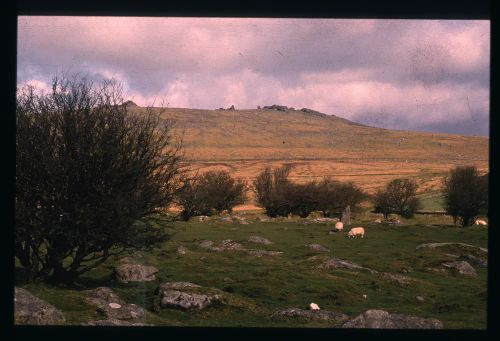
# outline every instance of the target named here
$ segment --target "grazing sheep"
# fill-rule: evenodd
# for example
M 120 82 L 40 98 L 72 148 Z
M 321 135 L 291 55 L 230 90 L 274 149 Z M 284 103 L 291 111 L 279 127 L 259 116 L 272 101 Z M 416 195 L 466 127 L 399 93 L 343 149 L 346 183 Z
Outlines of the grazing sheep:
M 475 220 L 475 225 L 487 225 L 487 222 L 484 220 L 479 219 Z
M 337 222 L 335 225 L 335 229 L 338 231 L 342 231 L 343 229 L 343 223 L 341 222 Z
M 365 231 L 363 227 L 355 227 L 350 230 L 347 235 L 350 238 L 354 238 L 359 235 L 362 239 L 364 236 Z
M 310 309 L 313 310 L 320 310 L 319 306 L 315 303 L 311 303 L 310 305 Z

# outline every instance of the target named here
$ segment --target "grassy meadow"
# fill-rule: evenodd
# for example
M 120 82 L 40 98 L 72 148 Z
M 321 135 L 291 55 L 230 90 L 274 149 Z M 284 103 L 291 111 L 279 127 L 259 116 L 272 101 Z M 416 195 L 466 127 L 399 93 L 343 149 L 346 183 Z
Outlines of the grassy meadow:
M 410 220 L 402 219 L 401 225 L 389 225 L 372 222 L 379 216 L 366 212 L 355 215 L 353 225 L 365 226 L 366 234 L 364 239 L 348 239 L 344 233 L 328 234 L 333 225 L 313 222 L 309 219 L 280 219 L 264 223 L 257 218 L 261 213 L 254 211 L 237 212 L 248 221 L 247 225 L 219 221 L 213 218 L 208 221 L 172 222 L 163 214 L 151 219 L 158 227 L 166 229 L 173 237 L 160 247 L 144 253 L 140 262 L 158 267 L 157 280 L 152 282 L 120 284 L 112 279 L 112 271 L 120 258 L 111 259 L 82 277 L 77 286 L 72 288 L 51 286 L 47 284 L 23 284 L 19 277 L 18 284 L 63 311 L 68 324 L 77 324 L 100 318 L 94 307 L 87 304 L 80 291 L 107 285 L 129 303 L 134 303 L 147 309 L 146 322 L 158 326 L 327 327 L 339 327 L 331 323 L 300 320 L 276 320 L 269 317 L 274 311 L 291 307 L 305 308 L 313 301 L 323 309 L 344 313 L 352 317 L 369 309 L 382 309 L 392 312 L 440 319 L 446 328 L 486 329 L 487 270 L 477 267 L 478 277 L 472 277 L 446 272 L 436 272 L 429 270 L 463 252 L 475 254 L 475 249 L 464 250 L 454 247 L 415 250 L 417 244 L 433 242 L 461 242 L 487 248 L 487 227 L 462 228 L 453 226 L 449 217 L 419 216 Z M 188 281 L 224 292 L 226 296 L 225 304 L 206 308 L 201 311 L 184 311 L 173 309 L 154 310 L 154 295 L 159 283 L 167 281 Z M 247 248 L 284 251 L 280 256 L 258 258 L 241 251 L 209 252 L 198 245 L 205 238 L 216 242 L 226 239 L 237 241 Z M 345 269 L 325 270 L 318 267 L 325 258 L 335 256 L 377 271 L 404 275 L 414 280 L 405 285 L 392 282 L 379 273 Z M 247 241 L 250 235 L 258 235 L 269 239 L 274 243 L 270 245 L 255 244 Z M 329 252 L 315 252 L 304 245 L 318 243 L 329 249 Z M 177 246 L 188 247 L 189 252 L 182 256 L 176 252 Z M 423 301 L 418 300 L 416 296 L 423 296 Z
M 434 249 L 415 249 L 420 243 L 443 242 L 460 242 L 487 248 L 487 227 L 456 227 L 449 216 L 418 215 L 411 219 L 401 218 L 401 225 L 374 222 L 381 216 L 369 213 L 371 207 L 365 206 L 366 212 L 353 215 L 353 226 L 365 226 L 366 232 L 364 239 L 348 239 L 345 233 L 329 234 L 333 225 L 315 222 L 311 219 L 276 219 L 266 223 L 257 218 L 264 214 L 257 210 L 251 194 L 248 201 L 234 212 L 250 223 L 222 222 L 213 217 L 208 221 L 172 221 L 168 215 L 159 215 L 150 219 L 158 228 L 165 229 L 172 238 L 155 249 L 144 252 L 139 262 L 159 268 L 157 279 L 151 282 L 120 284 L 113 279 L 112 272 L 122 256 L 109 259 L 103 264 L 84 275 L 75 287 L 54 286 L 42 283 L 24 283 L 20 274 L 15 283 L 65 312 L 67 324 L 78 324 L 103 318 L 84 299 L 81 291 L 102 286 L 111 287 L 124 301 L 144 307 L 147 311 L 146 322 L 158 326 L 305 327 L 339 327 L 331 322 L 271 319 L 270 315 L 277 310 L 293 307 L 306 309 L 311 302 L 317 303 L 321 309 L 344 313 L 352 318 L 369 309 L 383 309 L 389 312 L 436 318 L 442 321 L 445 328 L 486 329 L 487 273 L 486 268 L 476 268 L 478 277 L 470 277 L 448 272 L 431 271 L 442 263 L 454 259 L 453 255 L 474 254 L 478 250 L 449 247 Z M 488 170 L 488 138 L 434 133 L 390 130 L 365 126 L 337 117 L 291 110 L 286 112 L 259 110 L 205 110 L 166 108 L 160 117 L 175 122 L 175 133 L 182 137 L 188 164 L 194 172 L 220 169 L 228 171 L 233 177 L 251 182 L 259 172 L 267 166 L 278 167 L 286 163 L 294 165 L 289 178 L 296 183 L 329 176 L 341 181 L 351 181 L 370 193 L 396 178 L 406 177 L 417 181 L 424 210 L 442 210 L 441 180 L 451 168 L 460 165 L 476 165 L 482 174 Z M 185 311 L 173 309 L 154 310 L 155 292 L 161 282 L 187 281 L 225 293 L 225 304 L 209 307 L 201 311 Z M 283 255 L 258 258 L 241 251 L 212 252 L 199 246 L 201 240 L 211 240 L 216 243 L 230 238 L 247 248 L 283 251 Z M 327 270 L 319 267 L 326 257 L 338 257 L 377 271 L 337 269 Z M 409 285 L 396 283 L 383 276 L 383 272 L 411 277 Z M 248 238 L 253 235 L 269 238 L 274 244 L 266 245 L 249 243 Z M 315 243 L 325 246 L 330 252 L 315 252 L 304 245 Z M 190 250 L 183 256 L 176 251 L 180 245 Z M 144 108 L 134 107 L 133 112 L 142 113 Z

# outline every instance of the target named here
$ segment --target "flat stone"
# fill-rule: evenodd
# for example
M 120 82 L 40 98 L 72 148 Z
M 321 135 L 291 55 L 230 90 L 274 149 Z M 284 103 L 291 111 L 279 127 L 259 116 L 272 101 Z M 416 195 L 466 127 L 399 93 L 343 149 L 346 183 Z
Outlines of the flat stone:
M 134 304 L 128 304 L 109 288 L 107 287 L 99 287 L 92 290 L 87 290 L 83 292 L 86 299 L 89 303 L 96 306 L 98 312 L 108 319 L 120 319 L 129 320 L 140 319 L 145 316 L 145 312 L 143 308 Z
M 343 328 L 360 328 L 383 329 L 443 329 L 443 323 L 439 320 L 432 318 L 423 318 L 409 315 L 395 314 L 390 314 L 386 311 L 382 310 L 368 310 L 342 325 Z
M 154 325 L 137 322 L 128 321 L 116 319 L 107 319 L 103 320 L 99 320 L 89 321 L 85 323 L 81 325 L 88 326 L 152 326 Z
M 445 268 L 456 270 L 459 274 L 469 276 L 475 276 L 477 275 L 476 271 L 470 264 L 465 261 L 455 261 L 451 262 L 447 262 L 442 264 Z
M 272 314 L 270 318 L 296 318 L 313 320 L 320 321 L 330 321 L 338 323 L 342 323 L 348 320 L 349 317 L 345 314 L 331 311 L 323 310 L 308 310 L 296 308 L 288 308 L 286 309 L 277 311 Z
M 255 236 L 250 236 L 248 239 L 248 241 L 254 243 L 263 244 L 268 245 L 273 243 L 269 240 L 265 238 L 260 236 L 257 236 L 253 235 Z
M 326 270 L 335 269 L 340 269 L 361 270 L 367 270 L 371 272 L 372 273 L 377 273 L 377 271 L 364 267 L 352 262 L 335 257 L 328 257 L 319 267 L 319 268 L 328 269 Z
M 159 304 L 161 308 L 168 308 L 188 310 L 201 310 L 220 300 L 222 295 L 207 293 L 203 293 L 203 287 L 189 282 L 168 282 L 161 284 L 158 291 L 159 299 Z M 192 292 L 192 288 L 196 288 L 196 292 Z
M 312 219 L 313 222 L 320 223 L 335 223 L 339 221 L 339 219 L 337 218 L 333 218 L 321 217 L 323 218 L 318 218 Z
M 132 262 L 127 260 L 115 268 L 114 273 L 115 278 L 121 283 L 136 282 L 143 282 L 152 281 L 156 279 L 155 274 L 159 271 L 156 267 L 144 265 L 137 263 Z
M 236 242 L 229 239 L 225 240 L 223 240 L 220 245 L 220 248 L 224 251 L 243 250 L 244 250 L 244 248 L 242 244 Z
M 412 278 L 402 275 L 398 274 L 387 273 L 383 273 L 383 276 L 391 281 L 403 286 L 406 285 L 410 284 L 413 280 Z
M 236 251 L 245 250 L 245 249 L 242 244 L 236 242 L 229 239 L 225 240 L 222 240 L 218 246 L 214 246 L 214 245 L 213 241 L 207 240 L 205 240 L 200 243 L 200 247 L 207 249 L 210 251 L 217 252 L 232 251 Z
M 481 267 L 487 267 L 488 263 L 488 260 L 486 259 L 481 257 L 477 257 L 472 255 L 466 254 L 467 255 L 462 255 L 457 258 L 457 261 L 465 261 L 472 265 L 472 266 Z
M 429 243 L 421 244 L 416 247 L 416 250 L 423 248 L 433 248 L 431 249 L 447 246 L 451 246 L 455 245 L 464 247 L 468 247 L 475 248 L 482 251 L 486 253 L 488 253 L 488 249 L 464 243 L 458 242 L 445 242 L 441 243 Z
M 196 284 L 190 283 L 192 282 L 186 282 L 181 281 L 177 282 L 167 282 L 160 284 L 159 289 L 162 290 L 175 289 L 180 290 L 188 288 L 199 288 L 200 286 Z
M 15 287 L 14 302 L 14 324 L 31 325 L 60 325 L 65 323 L 65 318 L 63 313 L 47 302 L 33 295 L 28 291 L 22 288 Z
M 213 241 L 209 240 L 202 240 L 204 241 L 200 242 L 199 246 L 202 248 L 211 248 L 213 244 Z
M 323 252 L 330 252 L 330 250 L 319 244 L 306 244 L 305 246 L 314 251 Z
M 281 251 L 263 250 L 253 249 L 249 249 L 251 250 L 247 250 L 248 254 L 249 254 L 256 257 L 269 256 L 278 256 L 283 254 L 283 252 Z

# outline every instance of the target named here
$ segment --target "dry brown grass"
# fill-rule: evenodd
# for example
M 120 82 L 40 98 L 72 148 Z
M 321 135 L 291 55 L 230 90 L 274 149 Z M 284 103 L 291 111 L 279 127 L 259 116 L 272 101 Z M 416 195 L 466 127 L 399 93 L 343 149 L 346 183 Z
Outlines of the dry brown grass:
M 286 163 L 293 165 L 290 179 L 299 182 L 330 176 L 341 181 L 352 181 L 370 192 L 395 178 L 406 177 L 414 179 L 419 183 L 421 192 L 439 189 L 444 175 L 452 168 L 459 165 L 476 165 L 482 173 L 488 171 L 489 154 L 488 147 L 489 139 L 485 137 L 456 135 L 425 132 L 390 130 L 360 125 L 335 116 L 317 115 L 296 111 L 238 110 L 234 111 L 167 108 L 162 114 L 162 118 L 174 121 L 177 135 L 182 135 L 187 158 L 192 170 L 202 172 L 213 169 L 225 169 L 237 178 L 250 182 L 264 167 L 278 167 Z M 143 108 L 133 108 L 140 112 Z

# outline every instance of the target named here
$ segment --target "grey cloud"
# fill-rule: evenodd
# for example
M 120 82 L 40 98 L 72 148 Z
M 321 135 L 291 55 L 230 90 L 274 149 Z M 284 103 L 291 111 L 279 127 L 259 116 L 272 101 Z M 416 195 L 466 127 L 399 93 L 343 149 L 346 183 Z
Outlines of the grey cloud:
M 19 22 L 18 65 L 18 83 L 33 79 L 47 81 L 56 73 L 62 71 L 87 73 L 96 78 L 114 73 L 124 81 L 131 92 L 146 98 L 168 94 L 179 97 L 179 91 L 170 88 L 176 84 L 182 85 L 184 102 L 194 107 L 214 108 L 240 100 L 240 105 L 254 107 L 264 101 L 273 101 L 290 93 L 299 93 L 291 101 L 315 97 L 310 103 L 332 108 L 328 113 L 335 113 L 335 108 L 344 108 L 350 104 L 334 96 L 337 102 L 332 102 L 325 89 L 322 99 L 315 93 L 305 94 L 303 89 L 318 90 L 311 84 L 304 84 L 303 76 L 309 74 L 326 74 L 344 71 L 365 70 L 365 77 L 358 82 L 376 81 L 402 89 L 422 86 L 428 90 L 419 96 L 433 97 L 434 89 L 478 88 L 487 92 L 489 88 L 489 28 L 487 22 L 451 21 L 262 19 L 142 18 L 36 18 L 20 17 Z M 387 106 L 385 127 L 410 129 L 431 127 L 460 131 L 460 125 L 417 122 L 414 113 L 399 113 L 396 105 Z M 239 75 L 249 71 L 256 76 L 245 76 L 245 84 L 240 86 L 240 98 L 229 93 L 239 81 Z M 373 108 L 366 108 L 365 112 L 348 113 L 350 119 L 366 119 L 372 116 Z M 485 132 L 487 125 L 482 118 L 478 131 Z M 488 115 L 487 111 L 481 110 L 481 115 Z M 448 119 L 454 114 L 451 107 Z

